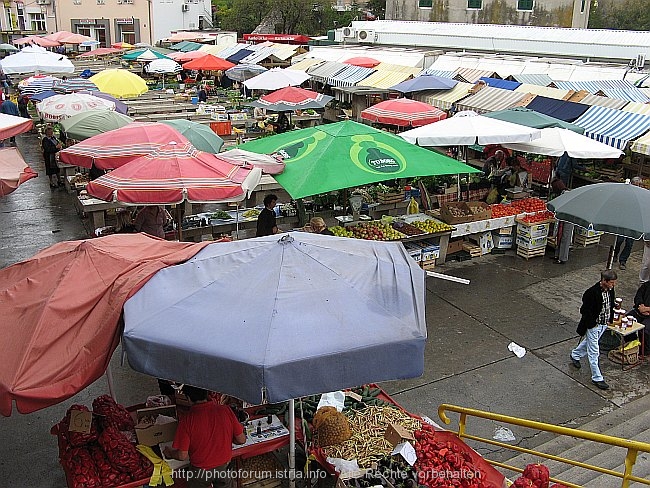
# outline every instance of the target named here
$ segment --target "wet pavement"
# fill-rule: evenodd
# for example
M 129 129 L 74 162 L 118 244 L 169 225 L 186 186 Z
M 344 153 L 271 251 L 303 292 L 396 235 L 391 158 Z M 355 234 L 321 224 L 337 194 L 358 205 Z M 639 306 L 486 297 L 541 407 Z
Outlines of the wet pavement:
M 573 427 L 577 427 L 596 417 L 625 408 L 633 400 L 650 398 L 650 367 L 648 363 L 627 372 L 601 355 L 601 368 L 612 389 L 603 392 L 591 384 L 588 365 L 577 371 L 570 366 L 568 356 L 577 339 L 575 332 L 581 293 L 599 279 L 599 273 L 604 267 L 611 238 L 605 237 L 600 245 L 573 249 L 567 265 L 555 265 L 548 256 L 527 261 L 509 252 L 503 255 L 484 256 L 470 261 L 448 263 L 435 270 L 472 280 L 468 286 L 432 278 L 427 281 L 427 319 L 429 336 L 424 374 L 421 378 L 384 383 L 384 387 L 407 409 L 438 421 L 437 409 L 440 404 L 447 403 Z M 44 248 L 57 242 L 87 237 L 87 221 L 77 216 L 72 197 L 62 189 L 50 190 L 36 135 L 26 134 L 18 137 L 18 146 L 30 165 L 41 176 L 27 182 L 10 195 L 0 200 L 0 266 L 4 267 L 29 257 Z M 63 472 L 58 464 L 56 439 L 48 432 L 72 403 L 90 404 L 95 397 L 108 391 L 104 377 L 70 400 L 32 414 L 0 418 L 0 487 L 21 487 L 44 488 L 66 486 Z M 121 364 L 119 347 L 112 364 L 118 401 L 126 405 L 139 403 L 158 390 L 156 381 Z M 637 288 L 641 249 L 636 243 L 626 271 L 619 271 L 617 294 L 630 304 Z M 535 447 L 545 438 L 512 428 L 520 446 Z M 497 425 L 491 422 L 472 422 L 474 434 L 491 437 Z M 520 360 L 506 348 L 512 340 L 527 349 L 526 355 Z M 501 452 L 491 452 L 491 459 L 511 457 Z

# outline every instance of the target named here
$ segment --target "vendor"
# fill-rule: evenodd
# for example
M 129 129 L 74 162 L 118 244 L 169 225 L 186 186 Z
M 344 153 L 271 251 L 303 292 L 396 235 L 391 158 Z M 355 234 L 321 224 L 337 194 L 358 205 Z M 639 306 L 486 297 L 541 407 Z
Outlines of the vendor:
M 273 194 L 267 194 L 263 200 L 264 208 L 258 216 L 257 225 L 256 237 L 266 236 L 268 235 L 277 234 L 279 230 L 276 223 L 276 214 L 274 209 L 278 199 L 277 195 Z
M 503 173 L 501 167 L 505 160 L 505 153 L 501 150 L 497 150 L 494 155 L 488 158 L 485 162 L 483 166 L 483 172 L 485 176 L 491 178 L 496 177 L 500 177 Z
M 201 85 L 197 93 L 198 98 L 198 102 L 207 102 L 207 92 L 206 87 L 205 85 Z
M 334 234 L 327 227 L 325 223 L 323 218 L 319 217 L 315 217 L 310 220 L 310 227 L 313 233 L 324 235 L 329 235 L 333 236 Z
M 180 417 L 172 446 L 164 448 L 163 453 L 166 457 L 184 461 L 189 458 L 191 475 L 186 476 L 188 488 L 208 487 L 219 488 L 228 488 L 232 486 L 233 477 L 228 474 L 230 462 L 232 458 L 232 443 L 241 445 L 246 443 L 246 436 L 242 425 L 238 420 L 230 407 L 226 405 L 220 405 L 208 399 L 208 390 L 190 386 L 186 386 L 182 389 L 192 404 L 187 414 Z
M 641 351 L 644 356 L 647 356 L 650 349 L 650 281 L 642 283 L 636 293 L 634 300 L 634 309 L 633 313 L 636 319 L 645 326 L 644 330 L 639 332 L 639 335 L 644 332 L 645 336 L 644 345 L 646 351 Z
M 162 206 L 155 205 L 153 206 L 146 206 L 141 210 L 138 213 L 133 223 L 137 232 L 141 232 L 164 239 L 165 237 L 165 232 L 164 228 L 171 219 L 166 209 Z

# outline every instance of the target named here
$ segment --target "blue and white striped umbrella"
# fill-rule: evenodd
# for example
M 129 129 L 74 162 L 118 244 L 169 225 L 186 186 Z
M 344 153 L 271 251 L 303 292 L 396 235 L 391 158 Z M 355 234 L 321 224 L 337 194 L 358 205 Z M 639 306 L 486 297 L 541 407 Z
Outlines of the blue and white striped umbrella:
M 231 80 L 240 82 L 245 81 L 267 71 L 265 67 L 253 64 L 239 64 L 225 71 L 225 75 Z
M 73 93 L 81 91 L 99 91 L 98 87 L 91 80 L 83 78 L 70 78 L 72 79 L 62 80 L 57 82 L 53 85 L 52 90 L 58 93 L 62 94 L 66 94 Z
M 21 94 L 30 96 L 44 91 L 51 90 L 56 82 L 61 81 L 60 79 L 52 76 L 44 75 L 37 75 L 25 79 L 18 83 L 18 88 Z
M 154 74 L 171 74 L 180 72 L 182 69 L 181 65 L 172 59 L 164 58 L 152 60 L 146 67 L 146 72 Z

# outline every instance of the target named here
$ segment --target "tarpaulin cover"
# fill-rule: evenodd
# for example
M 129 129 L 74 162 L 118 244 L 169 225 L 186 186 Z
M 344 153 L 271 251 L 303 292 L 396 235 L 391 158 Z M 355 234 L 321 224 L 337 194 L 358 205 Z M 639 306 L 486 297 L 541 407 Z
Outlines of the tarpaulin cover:
M 425 272 L 410 258 L 402 244 L 340 238 L 300 232 L 210 245 L 185 264 L 160 271 L 126 303 L 123 342 L 130 365 L 138 371 L 226 393 L 258 405 L 265 398 L 271 403 L 375 381 L 416 377 L 423 373 L 426 336 L 425 303 Z
M 120 337 L 118 323 L 124 300 L 161 268 L 187 260 L 203 248 L 204 244 L 169 242 L 141 234 L 119 234 L 96 239 L 64 242 L 51 246 L 27 260 L 0 270 L 0 333 L 3 353 L 0 357 L 0 414 L 7 416 L 11 415 L 13 399 L 20 413 L 29 413 L 58 403 L 72 396 L 93 382 L 104 373 Z
M 240 61 L 254 52 L 253 50 L 246 49 L 242 49 L 229 56 L 226 59 L 232 63 L 236 63 Z
M 506 80 L 497 78 L 481 77 L 479 81 L 485 82 L 489 87 L 499 88 L 509 90 L 514 90 L 522 84 L 519 82 Z
M 38 173 L 34 172 L 25 162 L 17 148 L 4 148 L 0 149 L 0 197 L 4 196 L 12 192 L 21 184 L 30 179 L 38 176 Z
M 583 114 L 589 107 L 589 106 L 578 103 L 561 100 L 540 96 L 538 95 L 529 103 L 525 107 L 568 122 L 572 122 Z
M 0 114 L 0 140 L 9 138 L 28 131 L 32 129 L 33 125 L 32 119 L 27 119 L 7 114 Z

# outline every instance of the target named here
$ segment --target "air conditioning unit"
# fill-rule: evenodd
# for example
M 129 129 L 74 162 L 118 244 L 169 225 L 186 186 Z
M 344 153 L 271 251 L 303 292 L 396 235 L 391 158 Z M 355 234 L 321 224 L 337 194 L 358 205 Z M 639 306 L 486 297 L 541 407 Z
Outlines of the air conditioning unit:
M 635 65 L 635 67 L 639 69 L 644 67 L 646 59 L 646 54 L 644 53 L 639 53 L 636 58 Z
M 359 30 L 357 33 L 357 38 L 358 42 L 373 43 L 376 41 L 376 34 L 374 30 Z
M 190 7 L 189 6 L 188 4 L 182 4 L 182 12 L 189 12 Z
M 344 38 L 355 38 L 356 36 L 356 29 L 349 27 L 345 27 L 344 29 L 343 27 L 342 33 Z
M 51 1 L 52 0 L 36 0 L 36 4 L 39 5 L 50 5 Z

